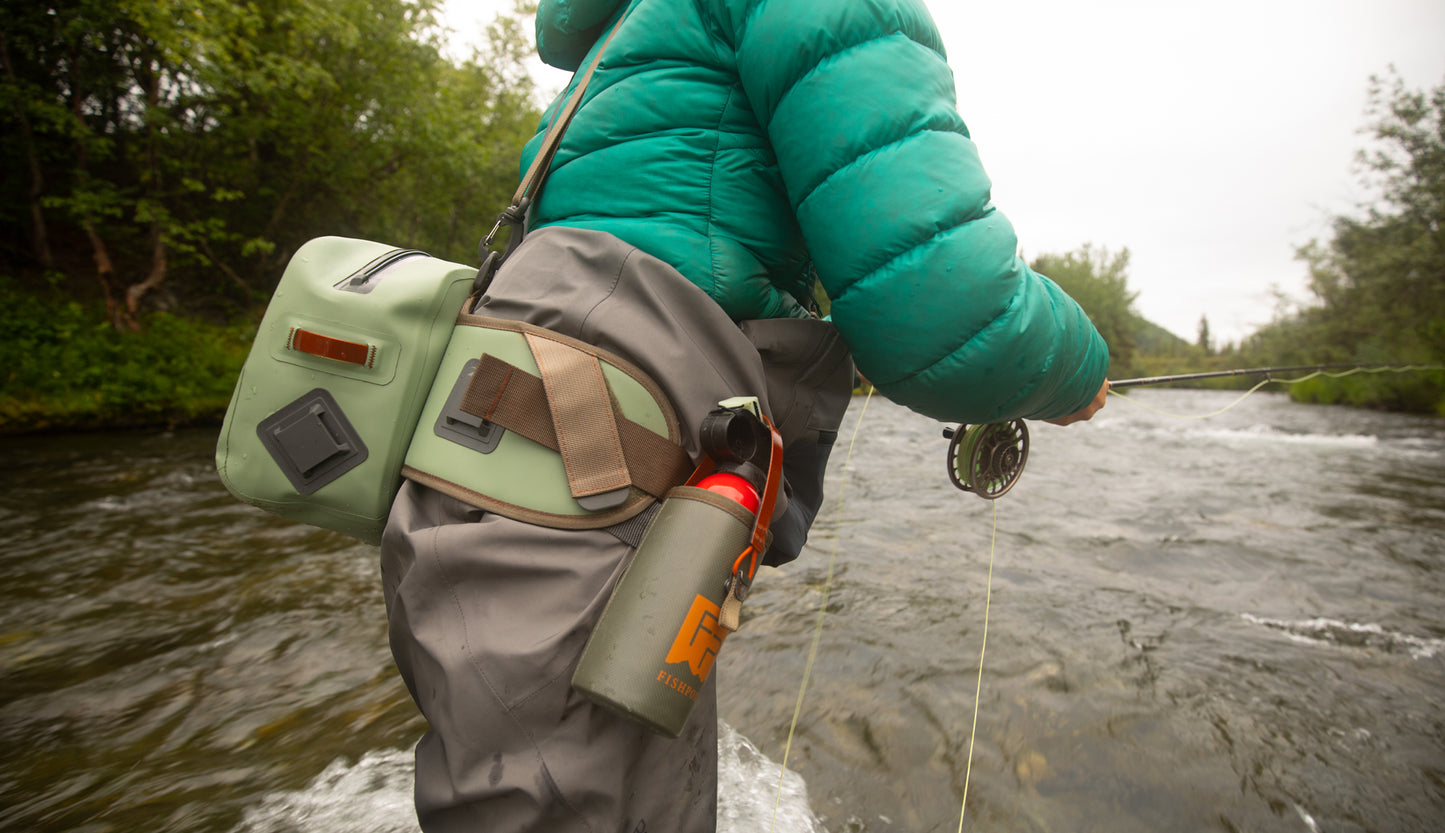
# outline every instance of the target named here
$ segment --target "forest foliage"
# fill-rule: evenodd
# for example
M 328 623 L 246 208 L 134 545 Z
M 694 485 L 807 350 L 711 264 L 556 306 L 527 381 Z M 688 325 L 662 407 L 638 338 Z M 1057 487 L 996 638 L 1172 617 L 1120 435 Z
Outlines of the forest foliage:
M 1364 182 L 1377 198 L 1353 214 L 1334 218 L 1330 240 L 1312 240 L 1298 248 L 1297 257 L 1308 267 L 1310 301 L 1288 310 L 1244 341 L 1240 350 L 1252 360 L 1268 364 L 1333 363 L 1406 363 L 1438 366 L 1445 363 L 1445 82 L 1429 91 L 1410 91 L 1394 73 L 1372 79 L 1367 129 L 1371 142 L 1357 156 Z M 1445 414 L 1445 374 L 1437 372 L 1354 376 L 1338 380 L 1320 379 L 1291 389 L 1299 399 Z
M 1128 250 L 1114 253 L 1087 245 L 1073 253 L 1039 255 L 1030 266 L 1055 280 L 1080 302 L 1110 346 L 1111 378 L 1164 375 L 1250 367 L 1316 365 L 1404 365 L 1435 370 L 1356 374 L 1337 378 L 1324 376 L 1288 387 L 1291 395 L 1301 400 L 1445 415 L 1445 291 L 1445 83 L 1428 92 L 1410 91 L 1394 74 L 1371 80 L 1366 131 L 1370 141 L 1357 158 L 1372 200 L 1354 213 L 1333 218 L 1331 239 L 1307 241 L 1296 252 L 1308 273 L 1310 297 L 1302 302 L 1282 305 L 1274 320 L 1237 344 L 1215 345 L 1203 316 L 1193 344 L 1142 319 L 1131 306 L 1136 296 L 1127 287 Z M 1257 383 L 1258 377 L 1204 383 L 1212 386 L 1239 387 Z
M 1133 366 L 1137 344 L 1135 333 L 1141 319 L 1132 306 L 1137 294 L 1128 288 L 1129 249 L 1114 252 L 1085 243 L 1078 251 L 1059 254 L 1043 254 L 1029 263 L 1032 269 L 1052 279 L 1081 305 L 1108 345 L 1111 375 L 1115 376 Z
M 0 387 L 0 430 L 185 421 L 223 411 L 258 318 L 292 252 L 312 236 L 337 235 L 384 241 L 461 262 L 474 262 L 476 245 L 514 189 L 519 148 L 536 127 L 540 111 L 527 67 L 532 43 L 521 27 L 525 5 L 493 22 L 482 47 L 461 58 L 449 56 L 433 0 L 55 0 L 9 4 L 0 25 L 0 300 L 8 311 L 0 348 L 9 359 Z
M 223 408 L 259 317 L 291 253 L 312 236 L 339 235 L 384 241 L 464 263 L 475 262 L 475 245 L 515 187 L 519 149 L 539 121 L 537 93 L 528 71 L 527 0 L 494 21 L 480 47 L 462 58 L 449 54 L 436 0 L 54 0 L 11 4 L 0 26 L 0 299 L 8 313 L 0 349 L 9 358 L 0 390 L 0 430 L 185 421 L 216 416 Z M 1375 81 L 1362 167 L 1379 198 L 1356 215 L 1334 219 L 1333 238 L 1300 246 L 1313 295 L 1238 345 L 1212 345 L 1206 319 L 1192 344 L 1140 318 L 1128 282 L 1129 252 L 1086 245 L 1074 252 L 1040 254 L 1031 264 L 1076 296 L 1107 339 L 1113 378 L 1275 363 L 1408 361 L 1439 364 L 1445 357 L 1445 89 L 1415 93 L 1393 78 Z M 1307 399 L 1445 413 L 1441 373 L 1295 387 Z
M 434 0 L 60 0 L 11 4 L 0 34 L 0 158 L 1 263 L 8 274 L 56 273 L 62 290 L 78 298 L 97 292 L 115 329 L 137 330 L 143 309 L 177 304 L 188 313 L 224 311 L 266 300 L 292 250 L 311 237 L 328 234 L 380 239 L 465 261 L 512 189 L 518 149 L 538 119 L 525 57 L 531 51 L 515 17 L 500 17 L 484 49 L 461 61 L 446 56 Z

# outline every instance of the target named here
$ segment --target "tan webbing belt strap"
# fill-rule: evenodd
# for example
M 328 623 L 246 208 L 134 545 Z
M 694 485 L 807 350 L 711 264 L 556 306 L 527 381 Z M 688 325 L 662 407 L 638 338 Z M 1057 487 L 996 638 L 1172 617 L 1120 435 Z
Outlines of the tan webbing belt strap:
M 598 357 L 559 342 L 526 332 L 525 337 L 536 361 L 547 394 L 546 401 L 552 415 L 560 452 L 573 498 L 578 498 L 626 489 L 631 482 L 618 431 L 609 392 Z
M 479 417 L 555 451 L 560 449 L 551 408 L 547 404 L 548 395 L 543 380 L 493 355 L 483 354 L 459 406 L 463 412 Z M 692 462 L 680 445 L 623 416 L 616 414 L 615 423 L 632 485 L 652 496 L 661 498 L 673 487 L 685 482 L 693 469 Z M 609 401 L 605 409 L 613 410 Z

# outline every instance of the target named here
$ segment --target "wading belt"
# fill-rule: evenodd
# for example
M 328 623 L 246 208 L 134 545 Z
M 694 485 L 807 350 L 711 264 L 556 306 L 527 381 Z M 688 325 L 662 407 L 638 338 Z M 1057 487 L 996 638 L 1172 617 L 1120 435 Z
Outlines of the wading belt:
M 465 314 L 460 317 L 407 455 L 402 475 L 475 506 L 519 520 L 557 528 L 605 528 L 633 518 L 675 486 L 686 481 L 694 466 L 683 448 L 674 410 L 654 381 L 626 360 L 583 342 L 524 323 Z

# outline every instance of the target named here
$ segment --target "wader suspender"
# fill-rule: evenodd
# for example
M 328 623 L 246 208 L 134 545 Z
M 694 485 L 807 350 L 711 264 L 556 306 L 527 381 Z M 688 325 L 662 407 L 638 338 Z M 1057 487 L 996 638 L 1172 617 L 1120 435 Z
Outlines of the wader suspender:
M 525 233 L 527 211 L 541 190 L 563 135 L 580 105 L 594 71 L 599 64 L 607 46 L 627 16 L 629 10 L 625 8 L 598 47 L 592 60 L 577 79 L 574 90 L 548 129 L 536 156 L 522 178 L 509 206 L 502 212 L 491 230 L 479 245 L 480 265 L 471 295 L 478 299 L 486 291 L 499 267 L 520 243 Z M 491 249 L 495 237 L 504 224 L 510 232 L 507 248 L 502 254 Z
M 548 340 L 527 337 L 540 372 L 545 395 L 543 412 L 550 412 L 552 431 L 541 425 L 531 438 L 561 453 L 572 495 L 585 510 L 601 511 L 623 505 L 633 481 L 598 359 Z M 628 14 L 625 8 L 596 50 L 596 54 L 579 77 L 573 91 L 547 131 L 538 152 L 515 191 L 510 205 L 503 211 L 480 247 L 484 253 L 472 294 L 479 299 L 490 284 L 498 268 L 517 247 L 525 234 L 527 211 L 541 191 L 562 137 L 585 96 L 588 84 L 607 47 Z M 503 224 L 510 228 L 506 251 L 499 254 L 490 248 Z M 674 460 L 672 454 L 661 459 Z

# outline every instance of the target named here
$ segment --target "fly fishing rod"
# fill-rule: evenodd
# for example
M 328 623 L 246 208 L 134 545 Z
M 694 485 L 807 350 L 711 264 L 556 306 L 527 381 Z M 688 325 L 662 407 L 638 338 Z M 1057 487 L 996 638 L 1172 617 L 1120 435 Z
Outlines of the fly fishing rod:
M 964 424 L 944 429 L 943 434 L 950 442 L 947 454 L 949 480 L 958 488 L 987 500 L 994 500 L 1006 493 L 1018 481 L 1028 457 L 1029 435 L 1024 419 L 973 425 Z M 1344 371 L 1341 375 L 1358 372 L 1412 371 L 1445 369 L 1439 365 L 1395 364 L 1329 364 L 1276 366 L 1145 377 L 1110 381 L 1109 390 L 1236 376 L 1265 376 L 1264 382 L 1275 381 L 1299 382 L 1304 379 L 1276 380 L 1268 378 L 1278 373 L 1305 373 L 1316 374 Z
M 1311 365 L 1278 366 L 1236 369 L 1175 375 L 1167 375 L 1111 381 L 1109 385 L 1110 389 L 1165 384 L 1173 382 L 1188 381 L 1237 376 L 1270 376 L 1276 373 L 1291 372 L 1310 372 L 1317 373 L 1338 370 L 1391 370 L 1424 369 L 1418 366 L 1399 364 L 1375 365 L 1347 364 L 1319 364 Z

